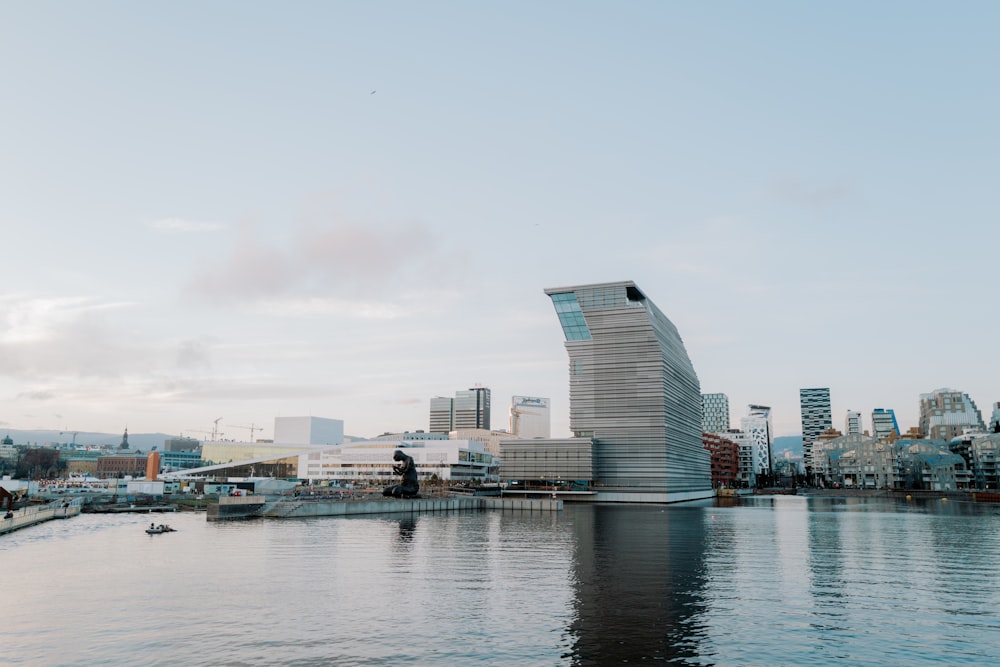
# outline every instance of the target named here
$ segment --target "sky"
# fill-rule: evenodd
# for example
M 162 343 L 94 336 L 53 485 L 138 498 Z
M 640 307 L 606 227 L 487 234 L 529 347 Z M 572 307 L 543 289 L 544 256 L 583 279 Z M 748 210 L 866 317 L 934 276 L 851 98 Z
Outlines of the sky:
M 479 385 L 492 389 L 493 428 L 505 428 L 511 395 L 550 397 L 553 437 L 569 435 L 568 356 L 546 288 L 632 279 L 678 328 L 705 393 L 727 393 L 735 427 L 750 403 L 771 405 L 776 436 L 801 433 L 798 388 L 830 387 L 835 427 L 849 411 L 893 408 L 903 430 L 918 424 L 919 396 L 944 386 L 968 393 L 987 416 L 1000 395 L 997 370 L 1000 135 L 1000 4 L 993 2 L 438 2 L 36 2 L 0 4 L 0 428 L 179 434 L 243 439 L 272 437 L 274 417 L 311 415 L 345 420 L 345 433 L 363 437 L 428 427 L 429 399 Z

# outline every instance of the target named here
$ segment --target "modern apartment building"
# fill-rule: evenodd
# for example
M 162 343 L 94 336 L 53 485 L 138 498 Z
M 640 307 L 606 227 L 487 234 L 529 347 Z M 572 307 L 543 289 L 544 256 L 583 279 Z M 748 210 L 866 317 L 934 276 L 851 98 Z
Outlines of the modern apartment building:
M 706 432 L 702 435 L 704 448 L 710 453 L 712 482 L 715 488 L 730 488 L 736 486 L 739 478 L 739 444 L 733 440 L 719 433 Z
M 807 476 L 812 474 L 812 446 L 822 433 L 832 427 L 832 416 L 830 394 L 830 388 L 801 388 L 800 392 L 801 425 L 803 437 L 803 457 Z
M 872 436 L 877 440 L 888 440 L 894 431 L 898 438 L 900 435 L 900 430 L 893 410 L 889 409 L 877 408 L 873 410 L 871 417 L 872 421 Z
M 963 434 L 966 429 L 978 429 L 981 433 L 986 430 L 980 411 L 970 397 L 966 394 L 952 389 L 942 388 L 930 393 L 920 395 L 920 432 L 927 438 L 948 441 Z
M 722 393 L 712 393 L 708 394 L 702 394 L 702 404 L 703 422 L 702 429 L 704 433 L 724 433 L 730 429 L 730 413 L 729 400 L 726 394 Z
M 848 410 L 845 419 L 845 435 L 858 434 L 862 434 L 863 432 L 862 417 L 860 412 Z
M 712 496 L 710 455 L 702 446 L 702 414 L 699 382 L 676 327 L 632 281 L 617 282 L 547 289 L 562 327 L 569 360 L 570 402 L 570 428 L 575 437 L 594 439 L 594 487 L 598 500 L 634 502 L 671 502 Z

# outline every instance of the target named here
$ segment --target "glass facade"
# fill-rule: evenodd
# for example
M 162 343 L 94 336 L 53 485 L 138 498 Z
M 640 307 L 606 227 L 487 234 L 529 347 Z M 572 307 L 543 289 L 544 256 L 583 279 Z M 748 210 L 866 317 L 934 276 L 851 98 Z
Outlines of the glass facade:
M 592 338 L 579 303 L 574 293 L 551 294 L 552 301 L 567 341 L 588 340 Z

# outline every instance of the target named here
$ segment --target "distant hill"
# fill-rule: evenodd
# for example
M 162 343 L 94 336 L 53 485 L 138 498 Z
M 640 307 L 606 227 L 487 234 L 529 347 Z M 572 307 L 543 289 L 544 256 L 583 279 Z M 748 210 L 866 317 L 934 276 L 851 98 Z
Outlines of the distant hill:
M 800 434 L 793 436 L 787 436 L 775 437 L 772 442 L 772 453 L 777 454 L 785 450 L 790 450 L 793 455 L 801 456 L 803 452 L 802 442 L 803 438 Z
M 0 438 L 9 435 L 15 445 L 21 445 L 42 446 L 59 443 L 70 444 L 74 442 L 78 445 L 107 445 L 115 447 L 121 444 L 122 434 L 113 434 L 86 432 L 77 432 L 50 430 L 34 430 L 4 429 L 0 428 Z M 130 449 L 148 452 L 155 446 L 158 451 L 163 451 L 165 439 L 178 437 L 178 436 L 160 433 L 145 434 L 135 433 L 129 433 L 128 438 Z

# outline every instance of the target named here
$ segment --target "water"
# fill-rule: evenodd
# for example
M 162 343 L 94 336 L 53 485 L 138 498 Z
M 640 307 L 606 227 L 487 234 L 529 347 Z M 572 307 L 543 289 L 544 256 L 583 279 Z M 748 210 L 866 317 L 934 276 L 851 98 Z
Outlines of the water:
M 176 527 L 178 532 L 150 537 L 143 532 L 151 516 L 85 515 L 65 521 L 54 521 L 0 537 L 0 663 L 26 665 L 604 665 L 641 663 L 699 665 L 991 665 L 1000 653 L 1000 508 L 959 502 L 773 497 L 729 507 L 706 504 L 675 506 L 570 506 L 562 513 L 463 512 L 390 517 L 208 523 L 202 514 L 151 515 Z

